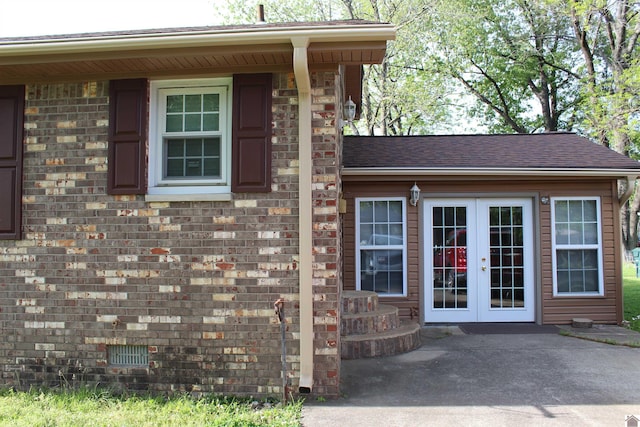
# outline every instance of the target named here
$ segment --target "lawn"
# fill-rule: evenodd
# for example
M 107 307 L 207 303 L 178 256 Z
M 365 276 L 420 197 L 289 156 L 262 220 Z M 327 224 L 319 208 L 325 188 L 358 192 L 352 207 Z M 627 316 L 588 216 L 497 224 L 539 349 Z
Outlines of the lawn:
M 25 427 L 51 426 L 60 427 L 92 426 L 96 427 L 119 426 L 213 426 L 228 427 L 265 426 L 298 427 L 300 422 L 302 402 L 298 402 L 284 405 L 216 397 L 197 399 L 185 396 L 169 399 L 150 396 L 121 398 L 97 389 L 84 389 L 77 391 L 66 390 L 58 391 L 34 391 L 27 393 L 8 390 L 0 390 L 0 426 Z
M 636 278 L 636 274 L 635 265 L 632 263 L 625 263 L 623 274 L 624 319 L 630 322 L 631 329 L 633 329 L 640 332 L 640 278 Z

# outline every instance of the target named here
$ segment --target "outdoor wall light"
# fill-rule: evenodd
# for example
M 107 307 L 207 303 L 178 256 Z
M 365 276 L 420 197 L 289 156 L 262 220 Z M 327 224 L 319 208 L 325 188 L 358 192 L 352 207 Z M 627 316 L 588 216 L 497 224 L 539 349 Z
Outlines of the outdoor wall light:
M 546 205 L 548 205 L 550 201 L 550 200 L 549 196 L 548 196 L 544 195 L 546 196 L 541 196 L 540 199 L 541 204 Z
M 414 181 L 414 185 L 411 187 L 410 192 L 410 204 L 413 206 L 417 206 L 418 201 L 420 197 L 420 189 Z
M 356 112 L 356 104 L 352 100 L 350 95 L 349 98 L 345 103 L 343 109 L 343 115 L 344 119 L 340 121 L 340 128 L 342 129 L 346 125 L 352 123 L 355 118 Z

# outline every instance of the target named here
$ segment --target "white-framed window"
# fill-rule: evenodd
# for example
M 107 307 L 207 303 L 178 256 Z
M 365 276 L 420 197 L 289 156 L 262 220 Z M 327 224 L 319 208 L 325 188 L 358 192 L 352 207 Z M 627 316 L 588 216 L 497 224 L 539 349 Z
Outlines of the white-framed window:
M 552 251 L 554 278 L 553 283 L 555 296 L 598 296 L 603 295 L 603 270 L 601 232 L 600 205 L 600 197 L 553 197 L 551 201 L 552 229 Z
M 183 197 L 229 195 L 231 191 L 231 112 L 232 78 L 217 78 L 213 79 L 177 80 L 151 81 L 149 145 L 149 184 L 148 195 Z
M 407 296 L 406 279 L 407 275 L 406 223 L 405 219 L 406 203 L 406 198 L 356 198 L 356 288 L 360 290 L 374 291 L 384 296 Z

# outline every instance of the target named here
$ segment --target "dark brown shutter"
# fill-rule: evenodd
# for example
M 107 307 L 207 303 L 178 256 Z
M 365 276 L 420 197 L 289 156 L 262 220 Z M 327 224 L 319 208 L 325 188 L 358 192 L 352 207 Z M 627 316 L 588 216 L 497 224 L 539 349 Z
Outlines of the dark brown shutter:
M 247 74 L 245 75 L 234 75 L 233 86 L 232 151 L 232 192 L 269 192 L 271 188 L 271 148 L 272 126 L 272 74 Z
M 110 82 L 109 95 L 110 110 L 109 121 L 108 176 L 108 184 L 107 189 L 109 194 L 146 194 L 146 171 L 147 159 L 146 148 L 147 126 L 147 79 L 128 79 L 126 80 L 114 80 Z
M 362 100 L 362 91 L 363 69 L 362 65 L 345 65 L 344 86 L 344 103 L 351 97 L 352 101 L 356 104 L 356 114 L 355 118 L 357 121 L 360 117 Z
M 0 86 L 0 239 L 21 239 L 22 188 L 22 166 L 25 86 Z

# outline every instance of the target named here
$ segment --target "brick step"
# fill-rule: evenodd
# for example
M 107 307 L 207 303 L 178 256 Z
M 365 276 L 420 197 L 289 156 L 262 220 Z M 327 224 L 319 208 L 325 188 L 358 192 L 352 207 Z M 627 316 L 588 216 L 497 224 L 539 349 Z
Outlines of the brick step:
M 342 336 L 359 335 L 380 332 L 396 328 L 401 325 L 398 315 L 398 308 L 389 305 L 379 304 L 377 310 L 352 314 L 350 313 L 342 315 L 341 324 L 341 332 Z
M 364 335 L 354 335 L 342 337 L 341 346 L 341 355 L 342 359 L 353 359 L 388 356 L 395 355 L 413 350 L 420 346 L 420 334 L 421 326 L 417 323 L 408 323 L 402 325 L 395 329 Z
M 342 295 L 342 314 L 353 314 L 374 311 L 376 311 L 378 306 L 378 297 L 377 293 L 369 291 L 344 291 Z

